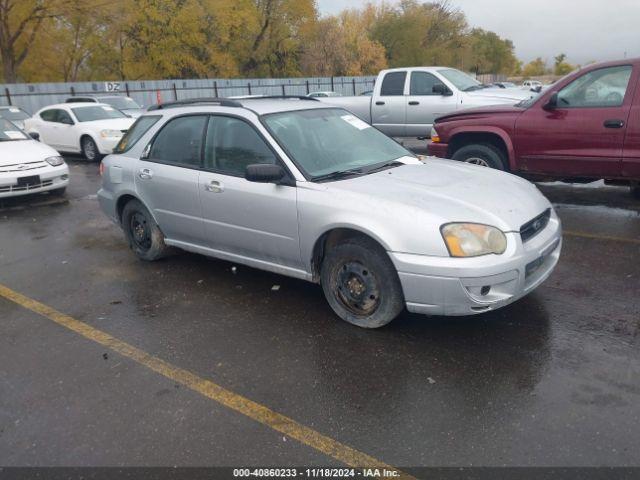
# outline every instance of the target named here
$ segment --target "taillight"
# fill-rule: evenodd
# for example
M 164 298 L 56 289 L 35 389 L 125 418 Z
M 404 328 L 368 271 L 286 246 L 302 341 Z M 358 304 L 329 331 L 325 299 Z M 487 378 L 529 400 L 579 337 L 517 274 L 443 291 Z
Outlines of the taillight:
M 99 166 L 99 172 L 100 176 L 103 176 L 105 169 L 104 163 L 102 161 Z

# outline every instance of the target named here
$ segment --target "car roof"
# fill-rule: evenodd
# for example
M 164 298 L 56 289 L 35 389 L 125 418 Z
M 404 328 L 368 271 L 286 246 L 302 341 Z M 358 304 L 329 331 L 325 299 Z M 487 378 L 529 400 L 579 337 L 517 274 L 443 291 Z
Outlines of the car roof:
M 211 111 L 211 108 L 242 108 L 251 111 L 257 115 L 262 115 L 290 111 L 315 109 L 340 108 L 323 103 L 312 98 L 304 97 L 258 97 L 254 98 L 232 99 L 221 98 L 217 99 L 186 100 L 182 102 L 169 102 L 158 106 L 154 106 L 149 109 L 149 114 L 166 111 L 170 111 L 175 115 L 196 111 L 201 112 Z

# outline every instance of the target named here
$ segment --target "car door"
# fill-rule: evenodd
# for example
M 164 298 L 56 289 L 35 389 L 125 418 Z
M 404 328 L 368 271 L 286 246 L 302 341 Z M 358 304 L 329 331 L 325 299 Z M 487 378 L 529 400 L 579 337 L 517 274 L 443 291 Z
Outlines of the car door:
M 406 98 L 406 136 L 429 136 L 431 127 L 436 117 L 455 110 L 457 100 L 441 80 L 431 73 L 422 71 L 412 71 L 410 75 L 409 94 Z
M 210 117 L 206 138 L 204 170 L 200 173 L 199 190 L 205 232 L 210 248 L 246 259 L 292 268 L 301 268 L 298 231 L 296 186 L 291 185 L 249 182 L 244 177 L 246 166 L 252 164 L 282 164 L 277 156 L 257 129 L 245 120 L 237 117 L 217 115 Z
M 529 172 L 571 176 L 593 177 L 619 176 L 621 172 L 622 152 L 631 102 L 632 93 L 628 87 L 633 73 L 632 65 L 621 65 L 588 71 L 561 87 L 557 94 L 557 105 L 551 108 L 545 105 L 554 92 L 551 92 L 517 118 L 515 149 L 518 158 L 524 169 Z
M 405 136 L 406 128 L 406 109 L 405 86 L 407 75 L 407 71 L 392 71 L 386 73 L 383 78 L 380 90 L 378 95 L 373 97 L 371 108 L 373 126 L 390 136 Z
M 48 109 L 40 112 L 37 119 L 33 126 L 38 132 L 40 135 L 40 140 L 44 143 L 58 149 L 61 147 L 56 144 L 57 138 L 55 134 L 57 123 L 58 109 Z
M 636 180 L 640 179 L 640 78 L 637 77 L 634 98 L 630 111 L 627 129 L 623 151 L 622 176 Z
M 152 213 L 167 239 L 198 245 L 203 245 L 203 225 L 200 216 L 200 204 L 198 196 L 198 177 L 202 163 L 202 150 L 207 119 L 207 115 L 187 115 L 176 117 L 168 121 L 159 131 L 148 146 L 136 166 L 135 180 L 136 190 L 141 200 Z
M 59 109 L 57 112 L 56 122 L 54 125 L 54 133 L 56 141 L 62 151 L 72 152 L 76 152 L 80 150 L 80 143 L 77 132 L 77 119 L 73 118 L 71 113 L 63 109 Z

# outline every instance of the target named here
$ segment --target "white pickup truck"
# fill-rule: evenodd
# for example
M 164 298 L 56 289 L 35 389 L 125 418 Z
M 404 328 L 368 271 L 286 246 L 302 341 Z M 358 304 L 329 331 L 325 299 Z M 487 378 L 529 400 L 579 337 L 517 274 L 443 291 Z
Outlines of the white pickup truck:
M 401 137 L 428 137 L 435 118 L 459 109 L 499 104 L 514 104 L 535 94 L 518 88 L 502 88 L 484 85 L 465 73 L 448 67 L 412 67 L 383 70 L 378 75 L 372 96 L 362 96 L 318 98 L 320 101 L 345 108 L 363 120 L 390 136 Z

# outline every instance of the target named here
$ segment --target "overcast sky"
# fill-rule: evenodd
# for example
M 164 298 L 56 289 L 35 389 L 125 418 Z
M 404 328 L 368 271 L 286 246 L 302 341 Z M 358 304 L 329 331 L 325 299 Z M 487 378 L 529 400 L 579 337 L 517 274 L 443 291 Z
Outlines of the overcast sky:
M 611 60 L 623 58 L 626 50 L 627 57 L 640 57 L 640 0 L 451 0 L 452 4 L 460 8 L 465 14 L 470 25 L 494 31 L 503 37 L 511 39 L 515 43 L 517 57 L 526 62 L 540 55 L 551 64 L 554 56 L 561 52 L 567 53 L 569 63 L 579 64 L 591 61 Z M 368 0 L 317 0 L 320 12 L 326 14 L 336 13 L 345 8 L 360 7 L 366 4 Z

